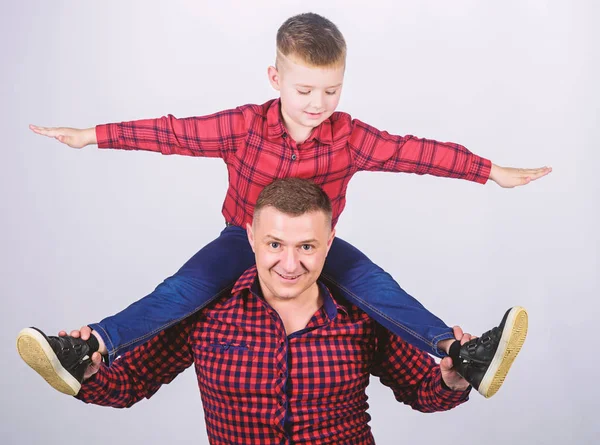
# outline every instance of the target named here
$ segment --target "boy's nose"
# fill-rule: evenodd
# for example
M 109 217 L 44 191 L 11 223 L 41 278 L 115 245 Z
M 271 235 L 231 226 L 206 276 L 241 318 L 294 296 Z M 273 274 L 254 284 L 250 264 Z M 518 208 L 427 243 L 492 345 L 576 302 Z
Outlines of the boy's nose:
M 316 94 L 312 95 L 311 101 L 311 105 L 314 109 L 319 111 L 322 109 L 323 101 L 323 94 L 319 93 L 314 93 Z

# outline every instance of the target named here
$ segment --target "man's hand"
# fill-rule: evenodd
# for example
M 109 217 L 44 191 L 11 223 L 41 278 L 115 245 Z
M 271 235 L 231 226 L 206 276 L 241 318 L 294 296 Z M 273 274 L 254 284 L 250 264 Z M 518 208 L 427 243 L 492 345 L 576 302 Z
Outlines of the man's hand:
M 86 380 L 98 372 L 98 371 L 102 365 L 102 355 L 98 352 L 94 352 L 91 357 L 92 362 L 86 369 L 84 373 L 83 379 Z M 73 330 L 68 334 L 64 330 L 59 332 L 58 336 L 64 336 L 69 335 L 75 338 L 80 338 L 87 341 L 92 334 L 92 329 L 88 326 L 83 326 L 78 330 Z M 100 350 L 106 350 L 101 338 L 98 337 L 100 344 Z
M 451 389 L 457 391 L 463 391 L 467 389 L 469 385 L 469 383 L 459 375 L 453 367 L 453 363 L 451 357 L 444 357 L 440 363 L 441 374 L 445 384 Z M 455 337 L 462 345 L 473 338 L 470 334 L 464 333 L 460 327 L 454 326 L 453 330 Z
M 511 188 L 528 184 L 532 181 L 536 180 L 548 174 L 552 171 L 552 167 L 545 167 L 533 169 L 524 169 L 518 168 L 502 167 L 492 164 L 490 175 L 490 179 L 497 183 L 500 186 L 504 188 Z
M 65 127 L 39 127 L 31 124 L 29 127 L 34 133 L 54 138 L 60 142 L 65 144 L 73 148 L 81 148 L 91 144 L 97 144 L 95 129 L 96 128 L 80 129 Z

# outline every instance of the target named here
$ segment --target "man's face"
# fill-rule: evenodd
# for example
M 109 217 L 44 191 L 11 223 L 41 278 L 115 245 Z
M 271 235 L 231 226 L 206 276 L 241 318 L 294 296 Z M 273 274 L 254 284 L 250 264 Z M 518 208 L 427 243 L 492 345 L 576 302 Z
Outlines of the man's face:
M 293 56 L 287 57 L 281 55 L 278 59 L 278 69 L 269 67 L 269 78 L 273 87 L 280 92 L 281 102 L 281 112 L 287 124 L 310 130 L 318 125 L 331 116 L 337 107 L 340 99 L 345 68 L 343 64 L 330 68 L 308 67 Z
M 328 252 L 334 237 L 334 232 L 331 228 L 331 222 L 324 212 L 320 211 L 306 213 L 300 216 L 291 216 L 281 212 L 272 207 L 265 207 L 255 214 L 253 223 L 247 225 L 247 229 L 249 241 L 255 254 L 258 276 L 264 296 L 268 299 L 279 299 L 288 300 L 305 296 L 317 286 L 316 282 L 322 270 Z

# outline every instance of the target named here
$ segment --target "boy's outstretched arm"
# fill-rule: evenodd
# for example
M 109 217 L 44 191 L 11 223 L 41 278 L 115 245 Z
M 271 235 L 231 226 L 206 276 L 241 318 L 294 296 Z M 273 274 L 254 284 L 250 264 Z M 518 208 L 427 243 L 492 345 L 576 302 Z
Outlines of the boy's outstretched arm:
M 354 165 L 358 171 L 375 171 L 400 172 L 462 179 L 484 184 L 490 179 L 506 189 L 527 184 L 546 175 L 553 170 L 549 167 L 524 169 L 501 167 L 471 152 L 463 146 L 455 143 L 431 140 L 408 135 L 402 136 L 389 134 L 388 132 L 379 130 L 355 118 L 352 122 L 352 129 L 348 142 Z
M 527 169 L 519 168 L 503 167 L 493 164 L 492 165 L 489 178 L 503 188 L 513 188 L 513 187 L 525 185 L 546 175 L 552 171 L 552 168 L 546 166 L 541 168 Z
M 36 133 L 54 138 L 72 148 L 80 148 L 96 143 L 99 148 L 107 148 L 127 150 L 142 150 L 156 152 L 168 155 L 173 154 L 190 156 L 213 157 L 220 157 L 227 161 L 229 155 L 237 150 L 238 146 L 244 142 L 248 132 L 246 121 L 242 108 L 219 111 L 211 115 L 183 118 L 179 119 L 171 115 L 159 118 L 98 125 L 94 128 L 80 129 L 65 127 L 40 127 L 30 124 L 30 129 Z
M 43 135 L 49 137 L 54 138 L 60 142 L 65 144 L 73 148 L 82 148 L 88 145 L 97 144 L 95 128 L 80 129 L 67 127 L 41 127 L 33 125 L 29 125 L 30 129 L 37 134 Z

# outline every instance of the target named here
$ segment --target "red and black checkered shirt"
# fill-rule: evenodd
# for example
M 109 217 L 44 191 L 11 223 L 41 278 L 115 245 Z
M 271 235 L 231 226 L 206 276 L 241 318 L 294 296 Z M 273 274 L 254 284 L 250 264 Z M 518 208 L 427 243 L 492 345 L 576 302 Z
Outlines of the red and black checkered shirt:
M 461 145 L 417 138 L 413 136 L 396 136 L 372 127 L 342 112 L 337 112 L 313 130 L 309 138 L 301 144 L 297 144 L 287 134 L 280 117 L 280 102 L 278 98 L 261 105 L 246 105 L 207 116 L 178 119 L 170 115 L 162 118 L 96 126 L 98 147 L 156 151 L 161 153 L 224 158 L 229 176 L 229 185 L 223 208 L 225 221 L 243 227 L 252 220 L 253 211 L 258 195 L 263 188 L 277 178 L 294 177 L 309 179 L 321 186 L 332 201 L 334 226 L 345 206 L 347 185 L 357 171 L 404 172 L 458 178 L 483 183 L 489 178 L 491 162 L 473 154 Z
M 324 303 L 304 328 L 288 336 L 278 313 L 262 298 L 255 266 L 246 271 L 237 282 L 229 298 L 225 298 L 165 331 L 146 343 L 125 354 L 109 367 L 103 366 L 97 374 L 84 383 L 77 397 L 88 403 L 117 407 L 128 407 L 145 397 L 149 398 L 162 386 L 194 363 L 203 404 L 208 435 L 211 444 L 374 444 L 370 429 L 366 389 L 371 374 L 380 377 L 382 383 L 392 389 L 397 400 L 423 412 L 448 410 L 467 400 L 469 392 L 450 391 L 442 386 L 440 370 L 431 357 L 382 328 L 357 308 L 333 297 L 323 285 L 319 284 Z

